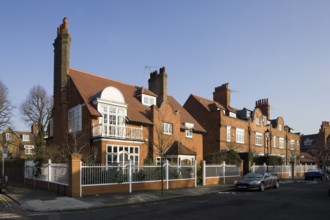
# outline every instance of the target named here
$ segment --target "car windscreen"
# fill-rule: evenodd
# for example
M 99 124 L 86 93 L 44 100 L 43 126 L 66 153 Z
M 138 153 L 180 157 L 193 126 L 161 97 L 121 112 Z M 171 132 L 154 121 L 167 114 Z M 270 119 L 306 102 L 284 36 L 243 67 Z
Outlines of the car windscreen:
M 246 178 L 262 178 L 263 176 L 263 174 L 261 173 L 249 173 L 244 176 Z

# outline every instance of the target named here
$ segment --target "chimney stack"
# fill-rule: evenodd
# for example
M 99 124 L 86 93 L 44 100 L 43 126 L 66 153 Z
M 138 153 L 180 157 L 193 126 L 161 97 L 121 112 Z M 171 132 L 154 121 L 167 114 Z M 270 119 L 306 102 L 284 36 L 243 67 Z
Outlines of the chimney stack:
M 149 90 L 158 95 L 157 102 L 157 106 L 159 107 L 162 103 L 167 101 L 167 74 L 165 68 L 166 67 L 163 67 L 159 69 L 159 73 L 156 71 L 150 73 L 150 77 L 148 81 L 149 86 Z
M 53 135 L 54 141 L 58 144 L 65 140 L 66 136 L 65 136 L 68 132 L 68 90 L 67 85 L 68 77 L 70 66 L 70 45 L 71 39 L 70 34 L 68 28 L 68 19 L 65 17 L 62 22 L 62 23 L 57 29 L 57 36 L 53 43 L 54 49 L 54 105 L 52 111 L 53 119 Z
M 230 84 L 226 83 L 218 87 L 216 87 L 213 93 L 213 100 L 218 102 L 219 103 L 224 107 L 227 108 L 229 105 L 230 107 L 230 92 L 229 85 Z
M 256 108 L 259 108 L 261 111 L 263 115 L 267 117 L 267 120 L 270 120 L 270 106 L 268 101 L 268 97 L 267 99 L 261 99 L 256 101 Z
M 53 45 L 54 47 L 54 94 L 57 92 L 61 91 L 65 86 L 66 88 L 67 80 L 67 75 L 69 71 L 70 63 L 70 45 L 71 39 L 70 34 L 68 28 L 68 18 L 65 17 L 62 22 L 62 23 L 57 29 L 57 36 L 55 40 Z

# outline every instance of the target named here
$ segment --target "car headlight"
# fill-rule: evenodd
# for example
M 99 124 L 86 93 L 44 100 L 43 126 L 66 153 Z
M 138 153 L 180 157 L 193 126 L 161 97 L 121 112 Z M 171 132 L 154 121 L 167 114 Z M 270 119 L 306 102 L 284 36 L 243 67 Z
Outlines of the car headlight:
M 251 184 L 253 185 L 257 185 L 261 182 L 259 181 L 252 181 Z

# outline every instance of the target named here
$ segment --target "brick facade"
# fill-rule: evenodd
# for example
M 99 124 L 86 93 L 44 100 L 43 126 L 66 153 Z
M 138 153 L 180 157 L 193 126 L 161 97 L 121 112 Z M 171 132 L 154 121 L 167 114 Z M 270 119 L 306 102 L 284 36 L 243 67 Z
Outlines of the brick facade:
M 221 150 L 232 149 L 240 153 L 245 152 L 251 152 L 254 156 L 271 155 L 282 157 L 286 164 L 295 158 L 300 154 L 300 133 L 293 133 L 293 131 L 289 126 L 285 125 L 283 118 L 279 117 L 275 119 L 270 119 L 270 107 L 268 99 L 262 99 L 257 101 L 254 110 L 249 110 L 245 108 L 240 110 L 230 106 L 230 90 L 227 83 L 215 88 L 213 95 L 213 100 L 209 100 L 195 95 L 190 95 L 183 107 L 208 131 L 203 137 L 203 155 L 216 152 Z M 269 136 L 267 139 L 267 133 Z
M 68 136 L 79 133 L 79 143 L 84 143 L 93 155 L 94 161 L 103 164 L 115 162 L 120 163 L 129 159 L 134 160 L 134 164 L 144 164 L 146 159 L 156 161 L 157 154 L 154 147 L 157 143 L 157 133 L 164 123 L 171 124 L 173 133 L 164 135 L 163 136 L 172 136 L 173 142 L 166 147 L 166 151 L 170 149 L 174 143 L 179 143 L 193 153 L 194 159 L 200 162 L 203 157 L 203 139 L 204 129 L 172 96 L 168 95 L 167 86 L 167 74 L 164 67 L 151 73 L 148 82 L 148 89 L 123 83 L 82 71 L 70 68 L 70 45 L 71 39 L 68 27 L 68 19 L 64 18 L 58 29 L 57 36 L 54 42 L 54 107 L 52 113 L 52 118 L 48 130 L 47 146 L 68 147 Z M 192 137 L 187 138 L 186 133 L 193 126 L 193 132 Z M 71 148 L 69 154 L 76 152 Z M 148 103 L 154 100 L 154 103 Z
M 7 146 L 8 158 L 15 159 L 27 159 L 32 158 L 35 154 L 35 149 L 34 136 L 36 133 L 35 127 L 33 124 L 31 127 L 31 131 L 16 131 L 10 128 L 5 129 L 0 135 L 0 142 L 2 143 L 0 147 L 0 151 L 1 151 L 0 155 L 2 155 L 3 148 L 3 144 Z

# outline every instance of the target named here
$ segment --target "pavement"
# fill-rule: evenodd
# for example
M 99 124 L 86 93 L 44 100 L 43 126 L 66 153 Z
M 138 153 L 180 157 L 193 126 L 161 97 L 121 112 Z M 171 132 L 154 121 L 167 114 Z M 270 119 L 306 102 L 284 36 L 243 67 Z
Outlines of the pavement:
M 159 201 L 172 199 L 193 196 L 198 196 L 213 193 L 223 193 L 226 191 L 233 189 L 233 185 L 198 186 L 190 188 L 164 189 L 164 191 L 158 190 L 141 191 L 129 193 L 121 193 L 99 194 L 97 195 L 74 198 L 62 195 L 28 185 L 14 183 L 8 185 L 2 192 L 9 197 L 23 208 L 26 210 L 36 212 L 51 212 L 64 211 L 87 210 L 118 206 L 131 205 L 141 203 L 155 202 Z

